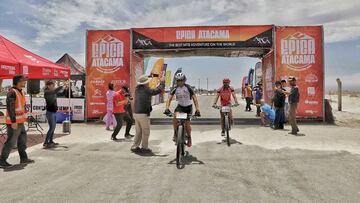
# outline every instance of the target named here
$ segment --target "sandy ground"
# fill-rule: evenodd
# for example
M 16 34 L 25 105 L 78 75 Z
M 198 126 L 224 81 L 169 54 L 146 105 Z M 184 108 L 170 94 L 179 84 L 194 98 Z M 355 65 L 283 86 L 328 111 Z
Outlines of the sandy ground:
M 336 121 L 336 124 L 342 126 L 346 126 L 353 127 L 360 126 L 360 94 L 355 94 L 354 92 L 351 96 L 349 95 L 344 95 L 342 98 L 342 111 L 338 111 L 338 99 L 337 95 L 326 95 L 326 98 L 330 100 L 330 104 L 331 104 Z
M 287 131 L 273 131 L 268 128 L 253 126 L 235 126 L 231 132 L 234 144 L 229 148 L 221 140 L 217 126 L 193 126 L 194 146 L 189 149 L 185 169 L 177 169 L 174 162 L 175 148 L 170 139 L 172 130 L 169 126 L 152 126 L 152 131 L 150 145 L 154 152 L 152 156 L 140 156 L 130 152 L 131 140 L 110 141 L 110 132 L 104 131 L 104 127 L 100 125 L 73 124 L 71 135 L 56 139 L 62 145 L 54 150 L 42 150 L 40 144 L 28 149 L 29 155 L 36 160 L 35 164 L 25 166 L 19 165 L 0 173 L 0 202 L 210 202 L 352 202 L 360 202 L 360 137 L 358 128 L 316 125 L 300 125 L 301 132 L 306 136 L 289 136 Z M 13 153 L 8 162 L 18 163 L 17 154 Z

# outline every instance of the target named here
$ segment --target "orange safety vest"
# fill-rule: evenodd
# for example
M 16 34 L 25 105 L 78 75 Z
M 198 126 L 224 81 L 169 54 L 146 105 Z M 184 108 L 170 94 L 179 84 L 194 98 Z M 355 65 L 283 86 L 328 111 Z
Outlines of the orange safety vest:
M 13 91 L 16 93 L 15 108 L 16 119 L 16 123 L 23 123 L 25 122 L 27 118 L 25 110 L 26 100 L 25 95 L 22 91 L 22 93 L 17 90 L 13 88 L 9 91 Z M 6 124 L 10 124 L 12 123 L 8 112 L 6 112 Z

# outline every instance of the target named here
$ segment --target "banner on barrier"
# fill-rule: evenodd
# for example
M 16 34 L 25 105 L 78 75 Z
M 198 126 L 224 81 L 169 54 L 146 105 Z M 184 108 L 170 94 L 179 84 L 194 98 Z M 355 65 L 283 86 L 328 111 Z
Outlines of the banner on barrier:
M 228 48 L 251 47 L 271 48 L 273 43 L 273 25 L 265 25 L 263 26 L 212 26 L 178 27 L 147 28 L 136 28 L 132 29 L 132 39 L 133 49 L 171 49 L 194 48 Z
M 109 82 L 114 83 L 115 89 L 119 89 L 122 84 L 129 84 L 130 78 L 130 30 L 95 30 L 87 32 L 87 45 L 86 70 L 87 80 L 86 84 L 87 118 L 94 118 L 103 116 L 106 112 L 106 94 Z
M 322 26 L 301 26 L 297 27 L 276 27 L 276 79 L 279 80 L 283 79 L 287 80 L 289 76 L 295 76 L 297 79 L 297 85 L 300 91 L 300 101 L 297 112 L 297 116 L 308 118 L 322 118 L 323 116 L 324 83 L 323 76 L 323 30 Z

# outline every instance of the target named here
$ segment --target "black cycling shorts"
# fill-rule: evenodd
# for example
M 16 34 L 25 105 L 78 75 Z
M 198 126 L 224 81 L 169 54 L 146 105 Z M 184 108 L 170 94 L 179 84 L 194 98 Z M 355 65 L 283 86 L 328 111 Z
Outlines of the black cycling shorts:
M 193 106 L 191 105 L 183 107 L 185 106 L 182 106 L 178 105 L 175 109 L 175 112 L 186 113 L 192 115 Z

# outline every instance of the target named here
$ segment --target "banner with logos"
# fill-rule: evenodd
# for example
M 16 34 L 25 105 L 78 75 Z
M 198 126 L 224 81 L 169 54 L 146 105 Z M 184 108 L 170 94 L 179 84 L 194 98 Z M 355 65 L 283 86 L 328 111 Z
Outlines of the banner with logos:
M 184 27 L 172 27 L 150 28 L 132 28 L 132 39 L 133 49 L 162 49 L 211 48 L 228 48 L 251 47 L 271 48 L 273 43 L 273 25 L 265 25 L 263 26 L 206 26 Z
M 130 30 L 91 30 L 87 32 L 87 36 L 86 67 L 86 73 L 87 79 L 86 86 L 87 118 L 96 118 L 104 116 L 106 112 L 106 94 L 108 87 L 108 83 L 112 82 L 115 85 L 115 89 L 119 89 L 122 84 L 129 84 L 130 78 Z
M 266 103 L 270 105 L 271 105 L 271 101 L 274 93 L 273 84 L 274 84 L 275 70 L 275 55 L 274 51 L 272 51 L 270 52 L 262 58 L 262 63 L 261 61 L 262 69 L 262 80 L 263 94 L 263 98 L 265 102 Z
M 323 118 L 324 81 L 323 42 L 323 26 L 300 26 L 290 27 L 284 26 L 286 27 L 276 27 L 276 80 L 284 79 L 287 80 L 289 76 L 295 76 L 297 79 L 297 85 L 300 91 L 300 101 L 297 112 L 297 116 L 305 118 Z
M 85 99 L 81 98 L 74 98 L 70 99 L 70 111 L 73 115 L 72 120 L 77 121 L 84 121 L 85 107 Z M 33 97 L 32 100 L 32 108 L 33 116 L 40 122 L 46 122 L 46 103 L 44 98 L 37 97 Z M 67 113 L 69 110 L 69 99 L 67 98 L 57 98 L 58 110 L 58 112 L 63 112 Z M 31 98 L 27 97 L 26 102 L 28 109 L 30 109 L 30 99 Z

